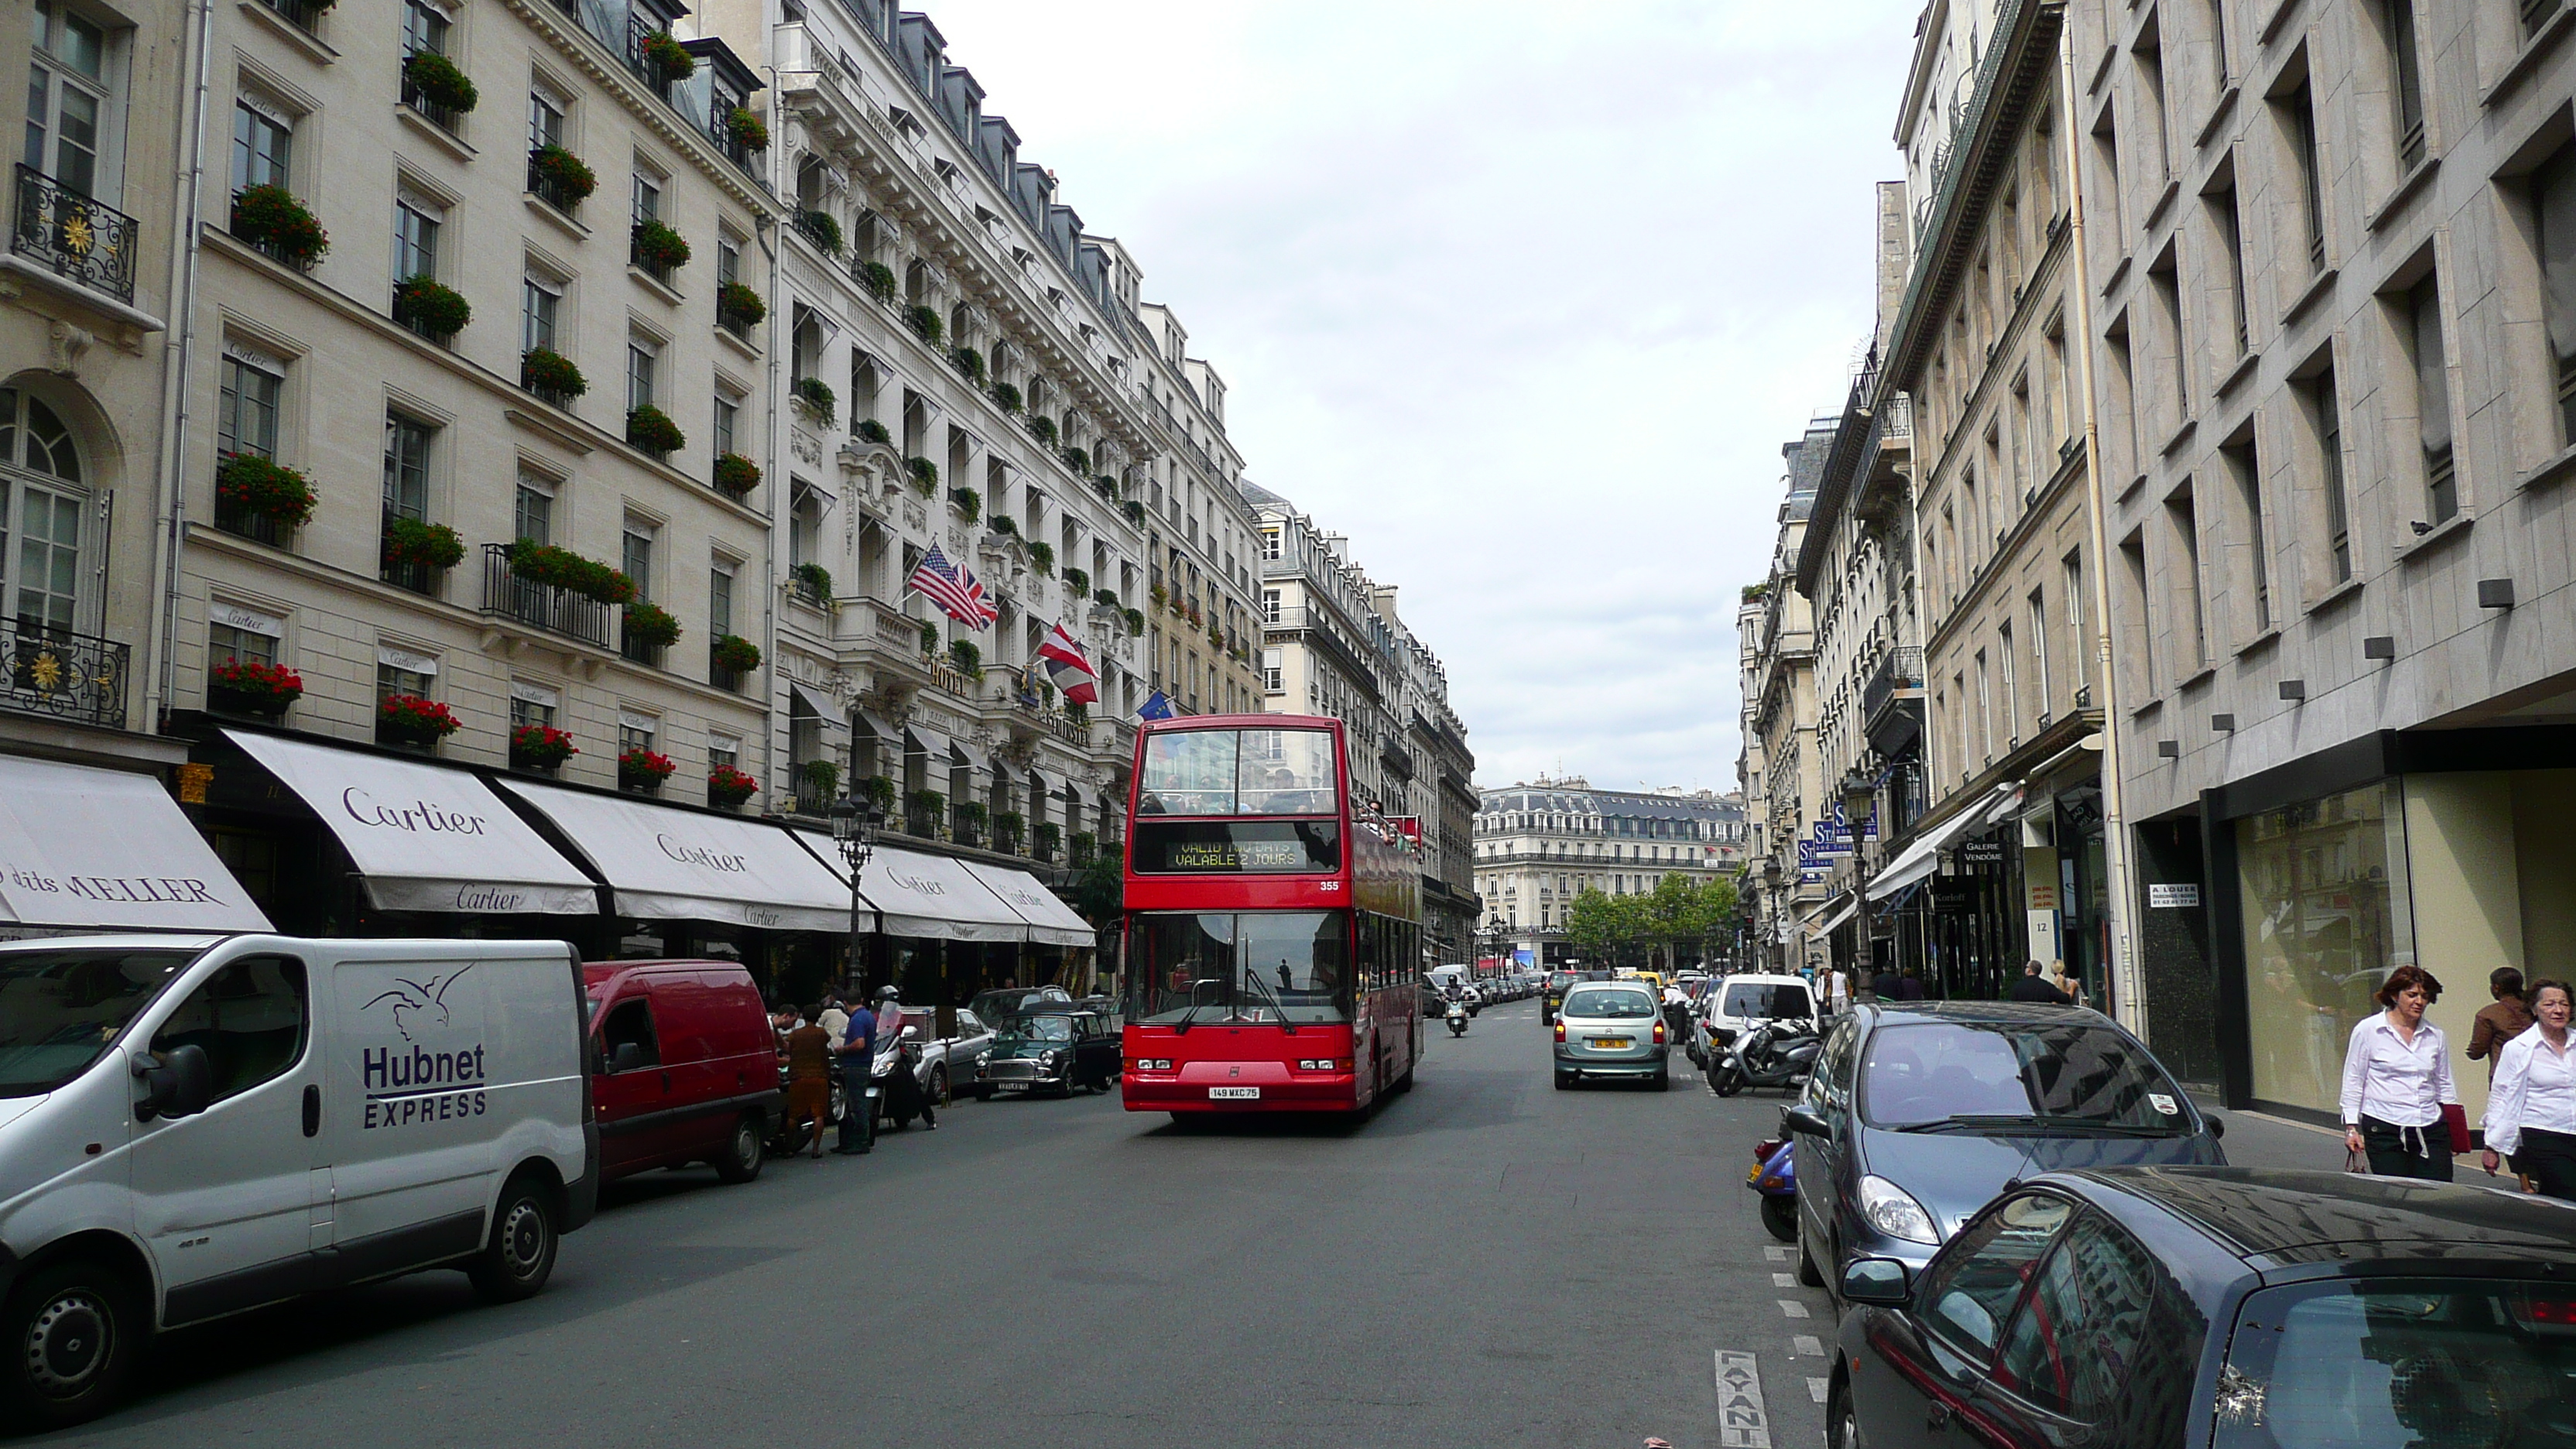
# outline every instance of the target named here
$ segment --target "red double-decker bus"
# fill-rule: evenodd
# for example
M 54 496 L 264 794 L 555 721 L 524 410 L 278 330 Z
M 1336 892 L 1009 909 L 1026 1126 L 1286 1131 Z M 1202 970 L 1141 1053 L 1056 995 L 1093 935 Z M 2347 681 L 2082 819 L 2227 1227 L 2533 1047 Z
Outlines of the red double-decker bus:
M 1147 723 L 1139 732 L 1125 866 L 1124 1101 L 1131 1112 L 1362 1111 L 1391 1091 L 1409 1090 L 1421 1042 L 1419 861 L 1415 846 L 1384 819 L 1352 802 L 1344 728 L 1333 718 L 1266 715 L 1200 716 Z

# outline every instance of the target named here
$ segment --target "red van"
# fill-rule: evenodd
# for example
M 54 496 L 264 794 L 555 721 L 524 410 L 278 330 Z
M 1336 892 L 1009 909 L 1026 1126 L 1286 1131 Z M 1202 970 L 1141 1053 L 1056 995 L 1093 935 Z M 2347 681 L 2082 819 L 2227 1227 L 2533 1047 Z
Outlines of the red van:
M 764 1142 L 785 1107 L 778 1076 L 777 1040 L 765 1006 L 748 970 L 735 962 L 710 961 L 610 961 L 584 964 L 593 1051 L 593 1094 L 600 1133 L 603 1179 L 696 1162 L 710 1163 L 724 1182 L 748 1182 L 761 1172 Z

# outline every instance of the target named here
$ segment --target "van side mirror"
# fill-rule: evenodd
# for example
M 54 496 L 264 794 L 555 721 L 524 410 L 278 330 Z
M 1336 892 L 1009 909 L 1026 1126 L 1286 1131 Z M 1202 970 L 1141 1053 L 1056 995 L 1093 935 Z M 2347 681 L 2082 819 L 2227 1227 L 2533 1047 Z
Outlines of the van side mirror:
M 1888 1258 L 1859 1258 L 1846 1265 L 1839 1281 L 1840 1296 L 1849 1303 L 1900 1308 L 1909 1301 L 1911 1294 L 1910 1271 L 1902 1261 Z
M 608 1068 L 611 1075 L 641 1069 L 645 1064 L 643 1049 L 641 1043 L 629 1040 L 618 1044 L 612 1054 Z
M 161 1054 L 156 1062 L 148 1058 L 138 1061 L 136 1072 L 145 1082 L 145 1099 L 139 1104 L 137 1116 L 144 1119 L 187 1117 L 205 1111 L 212 1099 L 211 1065 L 202 1047 L 192 1043 L 179 1045 Z
M 1802 1103 L 1789 1106 L 1782 1112 L 1782 1125 L 1792 1134 L 1802 1133 L 1830 1138 L 1832 1134 L 1830 1126 L 1811 1108 Z

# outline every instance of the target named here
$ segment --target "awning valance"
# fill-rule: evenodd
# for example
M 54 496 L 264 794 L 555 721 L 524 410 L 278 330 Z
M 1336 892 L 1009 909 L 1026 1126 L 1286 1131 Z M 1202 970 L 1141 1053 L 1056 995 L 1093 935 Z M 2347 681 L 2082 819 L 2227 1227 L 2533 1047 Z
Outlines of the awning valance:
M 970 873 L 964 863 L 952 858 L 881 846 L 875 849 L 862 871 L 859 892 L 879 914 L 879 929 L 887 935 L 975 942 L 1022 942 L 1031 938 L 1028 923 Z M 801 829 L 795 833 L 840 881 L 848 879 L 836 846 L 828 837 Z
M 1094 945 L 1094 932 L 1088 923 L 1050 890 L 1025 871 L 965 861 L 967 871 L 988 888 L 1029 925 L 1031 941 L 1041 944 L 1084 947 Z
M 1818 924 L 1809 926 L 1810 934 L 1817 937 L 1829 935 L 1857 913 L 1862 897 L 1856 892 L 1847 896 L 1839 907 L 1835 909 Z
M 1919 837 L 1869 883 L 1865 892 L 1870 900 L 1882 899 L 1905 886 L 1931 875 L 1938 865 L 1938 852 L 1970 833 L 1988 825 L 2009 811 L 2020 795 L 2017 783 L 1997 786 L 1987 797 L 1975 802 L 1932 831 Z
M 712 921 L 769 929 L 841 932 L 850 929 L 852 905 L 846 881 L 822 865 L 781 827 L 752 820 L 671 808 L 644 801 L 507 781 L 503 785 L 550 819 L 609 881 L 618 913 L 641 919 Z
M 229 739 L 307 803 L 343 845 L 376 907 L 389 910 L 514 914 L 597 915 L 596 883 L 548 844 L 477 776 L 466 771 L 245 732 L 225 731 Z
M 14 921 L 37 926 L 204 931 L 267 931 L 273 927 L 156 778 L 146 775 L 19 757 L 0 757 L 0 902 Z

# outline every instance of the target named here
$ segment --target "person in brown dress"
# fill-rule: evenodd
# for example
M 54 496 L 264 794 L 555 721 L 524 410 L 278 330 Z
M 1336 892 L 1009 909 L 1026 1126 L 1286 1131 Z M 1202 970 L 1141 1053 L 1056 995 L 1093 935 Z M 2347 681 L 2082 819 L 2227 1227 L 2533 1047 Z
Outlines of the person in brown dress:
M 2487 1060 L 2492 1087 L 2498 1057 L 2504 1045 L 2530 1028 L 2534 1019 L 2525 999 L 2524 976 L 2517 968 L 2505 967 L 2491 972 L 2490 987 L 2494 1002 L 2477 1012 L 2465 1054 L 2472 1060 Z
M 788 1033 L 785 1042 L 788 1065 L 788 1121 L 791 1143 L 797 1140 L 794 1134 L 808 1120 L 814 1124 L 812 1155 L 819 1160 L 829 1112 L 829 1086 L 833 1068 L 832 1034 L 815 1021 L 821 1015 L 819 1007 L 806 1008 L 803 1023 Z

